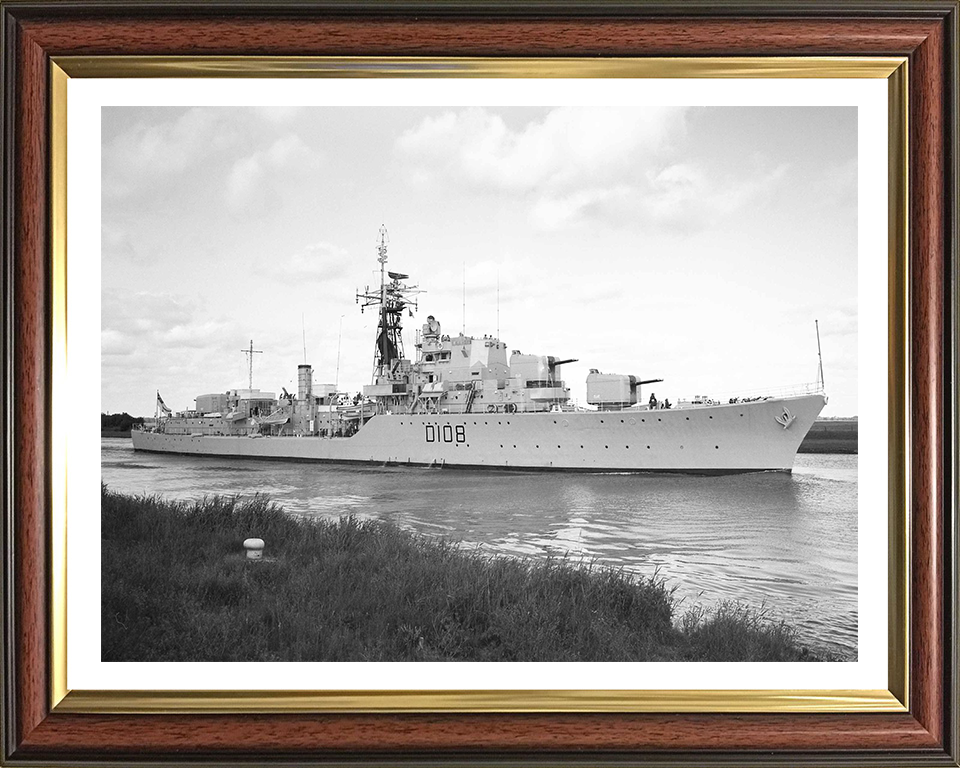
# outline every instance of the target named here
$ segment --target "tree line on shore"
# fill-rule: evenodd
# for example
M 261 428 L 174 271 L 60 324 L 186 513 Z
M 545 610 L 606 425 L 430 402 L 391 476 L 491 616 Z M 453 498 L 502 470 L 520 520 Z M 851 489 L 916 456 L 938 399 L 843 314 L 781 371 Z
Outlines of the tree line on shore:
M 143 425 L 144 421 L 143 417 L 134 417 L 125 412 L 114 414 L 101 413 L 101 432 L 128 432 L 136 425 Z

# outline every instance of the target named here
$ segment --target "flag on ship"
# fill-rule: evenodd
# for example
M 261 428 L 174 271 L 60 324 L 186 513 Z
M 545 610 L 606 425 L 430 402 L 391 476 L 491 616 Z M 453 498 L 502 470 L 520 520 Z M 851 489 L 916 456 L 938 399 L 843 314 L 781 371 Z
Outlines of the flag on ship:
M 161 412 L 168 415 L 172 413 L 172 410 L 168 407 L 166 405 L 160 395 L 159 391 L 157 391 L 157 405 Z

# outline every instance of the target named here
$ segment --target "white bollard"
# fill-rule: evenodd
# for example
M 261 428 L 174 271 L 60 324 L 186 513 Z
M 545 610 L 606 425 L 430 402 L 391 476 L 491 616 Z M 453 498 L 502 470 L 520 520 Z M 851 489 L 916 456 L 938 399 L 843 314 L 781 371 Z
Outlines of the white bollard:
M 259 538 L 248 538 L 243 543 L 246 553 L 247 558 L 253 560 L 258 560 L 262 558 L 265 545 L 264 541 Z

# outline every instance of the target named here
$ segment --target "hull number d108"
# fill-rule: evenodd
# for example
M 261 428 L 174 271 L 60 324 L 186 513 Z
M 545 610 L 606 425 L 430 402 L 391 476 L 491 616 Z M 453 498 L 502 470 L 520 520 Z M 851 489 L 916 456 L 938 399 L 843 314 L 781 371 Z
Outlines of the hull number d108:
M 465 436 L 465 426 L 446 424 L 441 425 L 427 424 L 425 427 L 425 441 L 428 443 L 440 442 L 451 443 L 464 443 L 466 439 Z

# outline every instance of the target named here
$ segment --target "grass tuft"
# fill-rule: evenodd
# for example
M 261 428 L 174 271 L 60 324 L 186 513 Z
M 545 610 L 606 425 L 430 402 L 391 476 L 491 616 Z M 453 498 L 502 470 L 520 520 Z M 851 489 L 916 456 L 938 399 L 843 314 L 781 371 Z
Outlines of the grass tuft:
M 530 560 L 483 554 L 444 540 L 417 536 L 388 523 L 345 517 L 337 521 L 307 520 L 290 516 L 265 497 L 210 497 L 194 503 L 170 502 L 155 496 L 130 497 L 102 487 L 102 659 L 108 661 L 565 661 L 812 660 L 790 628 L 738 603 L 725 603 L 711 614 L 695 607 L 676 617 L 678 603 L 658 572 L 649 580 L 595 564 L 573 563 L 565 559 Z M 243 555 L 242 540 L 255 536 L 266 540 L 265 560 L 251 563 Z

